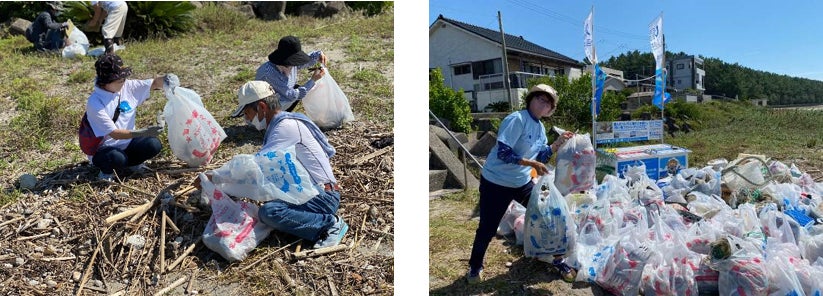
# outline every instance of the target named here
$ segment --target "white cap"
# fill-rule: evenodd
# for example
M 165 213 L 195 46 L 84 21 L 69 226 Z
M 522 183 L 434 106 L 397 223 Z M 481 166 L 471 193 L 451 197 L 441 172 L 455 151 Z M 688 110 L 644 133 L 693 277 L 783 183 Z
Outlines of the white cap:
M 249 104 L 258 101 L 275 94 L 274 90 L 268 82 L 262 81 L 249 81 L 240 88 L 238 92 L 238 97 L 239 105 L 236 111 L 235 110 L 231 117 L 238 117 L 242 115 L 244 107 Z

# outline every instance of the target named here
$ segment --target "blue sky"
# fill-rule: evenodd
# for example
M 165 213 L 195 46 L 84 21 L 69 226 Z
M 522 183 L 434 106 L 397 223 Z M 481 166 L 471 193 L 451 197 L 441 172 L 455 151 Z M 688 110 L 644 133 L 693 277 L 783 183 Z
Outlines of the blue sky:
M 498 30 L 497 11 L 502 13 L 504 31 L 509 34 L 522 36 L 528 40 L 577 60 L 583 60 L 583 21 L 594 6 L 594 41 L 599 61 L 605 61 L 611 56 L 634 50 L 650 52 L 648 26 L 658 15 L 663 14 L 663 27 L 667 50 L 717 58 L 729 63 L 736 63 L 753 69 L 823 81 L 823 59 L 819 57 L 823 50 L 823 1 L 802 0 L 798 1 L 719 1 L 715 0 L 679 1 L 579 1 L 573 0 L 551 1 L 523 0 L 429 0 L 429 25 L 441 14 L 448 18 L 491 29 Z

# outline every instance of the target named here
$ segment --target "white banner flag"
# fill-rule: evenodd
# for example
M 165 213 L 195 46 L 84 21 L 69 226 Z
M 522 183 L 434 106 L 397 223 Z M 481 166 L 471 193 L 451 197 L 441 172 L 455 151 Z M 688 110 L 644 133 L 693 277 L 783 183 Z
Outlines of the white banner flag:
M 663 62 L 664 55 L 663 40 L 663 27 L 662 14 L 650 24 L 649 28 L 651 48 L 656 62 L 656 69 L 661 69 L 664 67 Z
M 586 56 L 592 64 L 597 64 L 597 58 L 596 53 L 593 42 L 593 11 L 590 12 L 584 23 L 584 48 Z

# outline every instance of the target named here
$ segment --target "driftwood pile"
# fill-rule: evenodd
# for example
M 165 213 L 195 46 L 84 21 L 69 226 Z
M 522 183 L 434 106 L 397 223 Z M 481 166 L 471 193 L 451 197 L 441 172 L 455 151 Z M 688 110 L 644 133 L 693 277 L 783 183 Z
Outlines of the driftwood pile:
M 370 143 L 393 136 L 390 127 L 375 127 L 374 123 L 352 122 L 345 129 L 325 132 L 338 153 L 331 161 L 341 188 L 342 199 L 339 213 L 351 227 L 340 246 L 313 251 L 311 243 L 274 230 L 244 261 L 230 263 L 204 246 L 200 238 L 211 214 L 210 207 L 200 204 L 200 191 L 190 185 L 198 172 L 219 167 L 235 154 L 231 151 L 220 154 L 205 168 L 186 168 L 176 159 L 161 159 L 148 162 L 151 172 L 120 176 L 121 182 L 93 181 L 97 171 L 86 163 L 68 165 L 41 177 L 34 191 L 23 193 L 17 202 L 0 207 L 0 292 L 29 295 L 159 295 L 170 292 L 176 294 L 246 295 L 291 294 L 350 295 L 393 294 L 393 232 L 394 226 L 393 187 L 393 145 L 375 149 Z

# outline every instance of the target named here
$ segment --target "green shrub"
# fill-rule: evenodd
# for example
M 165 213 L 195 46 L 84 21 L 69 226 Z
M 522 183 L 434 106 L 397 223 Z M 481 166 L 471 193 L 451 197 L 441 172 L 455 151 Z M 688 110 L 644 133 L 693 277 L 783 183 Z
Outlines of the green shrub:
M 193 12 L 196 7 L 188 1 L 136 1 L 132 2 L 127 2 L 129 6 L 126 27 L 128 34 L 124 33 L 127 37 L 137 39 L 156 38 L 167 38 L 191 31 L 194 27 L 194 21 Z
M 62 15 L 72 20 L 76 25 L 81 27 L 92 18 L 93 10 L 89 1 L 68 1 L 64 3 L 65 10 Z
M 198 29 L 207 32 L 219 31 L 226 32 L 233 32 L 244 27 L 248 21 L 248 18 L 240 12 L 233 9 L 228 9 L 221 5 L 217 5 L 212 3 L 208 3 L 201 8 L 194 11 L 193 15 Z
M 393 7 L 393 1 L 346 1 L 345 4 L 353 10 L 356 11 L 363 11 L 366 16 L 373 16 L 381 13 L 385 10 L 387 10 Z
M 444 85 L 444 79 L 440 69 L 437 68 L 430 71 L 429 90 L 429 108 L 436 116 L 447 119 L 451 122 L 451 130 L 461 132 L 470 132 L 472 119 L 471 114 L 471 110 L 468 101 L 462 95 L 462 90 L 456 91 Z
M 346 6 L 355 11 L 362 11 L 367 16 L 373 16 L 381 13 L 393 7 L 393 1 L 345 1 Z M 312 1 L 287 1 L 285 10 L 286 14 L 295 15 L 299 14 L 301 6 L 313 3 Z
M 124 37 L 140 40 L 150 38 L 167 38 L 191 31 L 194 27 L 194 18 L 192 12 L 196 7 L 188 1 L 127 1 L 128 11 L 124 32 Z M 70 19 L 83 29 L 87 33 L 91 33 L 86 28 L 82 28 L 85 23 L 92 18 L 93 9 L 89 1 L 70 1 L 65 3 L 66 9 L 63 15 Z M 89 39 L 95 39 L 101 34 L 92 34 Z
M 33 21 L 38 14 L 46 10 L 47 7 L 46 2 L 38 1 L 37 2 L 31 1 L 16 2 L 10 1 L 0 1 L 0 22 L 4 22 L 12 18 L 21 18 Z
M 492 112 L 507 112 L 511 111 L 510 102 L 500 101 L 499 102 L 495 102 L 488 105 L 484 108 Z

